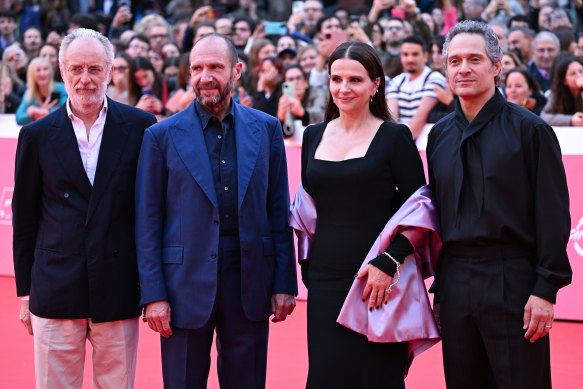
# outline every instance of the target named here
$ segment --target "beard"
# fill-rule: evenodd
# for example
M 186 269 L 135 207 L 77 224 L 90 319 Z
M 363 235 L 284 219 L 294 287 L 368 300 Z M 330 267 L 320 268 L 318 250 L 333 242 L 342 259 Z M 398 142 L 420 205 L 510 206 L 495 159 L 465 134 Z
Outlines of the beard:
M 231 77 L 228 83 L 227 83 L 223 89 L 217 82 L 213 81 L 206 83 L 201 82 L 196 85 L 194 89 L 195 94 L 199 102 L 202 106 L 211 108 L 222 104 L 230 98 L 231 92 L 234 87 L 234 82 Z M 201 89 L 208 87 L 216 88 L 218 90 L 218 94 L 212 97 L 206 97 L 201 93 Z
M 64 80 L 66 90 L 73 108 L 81 112 L 88 110 L 96 109 L 95 105 L 101 106 L 104 100 L 108 82 L 105 80 L 99 83 L 95 83 L 83 84 L 79 81 L 76 85 L 72 85 L 69 81 Z

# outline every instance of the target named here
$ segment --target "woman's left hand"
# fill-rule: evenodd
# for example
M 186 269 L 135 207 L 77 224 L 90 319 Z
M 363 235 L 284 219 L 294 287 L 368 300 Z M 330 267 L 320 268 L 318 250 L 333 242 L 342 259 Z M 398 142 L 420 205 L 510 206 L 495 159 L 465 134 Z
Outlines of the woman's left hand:
M 371 264 L 369 264 L 357 274 L 356 278 L 359 279 L 368 276 L 366 285 L 362 297 L 363 303 L 368 299 L 369 310 L 372 311 L 375 307 L 379 309 L 382 303 L 387 303 L 389 298 L 389 294 L 386 290 L 392 283 L 393 278 Z

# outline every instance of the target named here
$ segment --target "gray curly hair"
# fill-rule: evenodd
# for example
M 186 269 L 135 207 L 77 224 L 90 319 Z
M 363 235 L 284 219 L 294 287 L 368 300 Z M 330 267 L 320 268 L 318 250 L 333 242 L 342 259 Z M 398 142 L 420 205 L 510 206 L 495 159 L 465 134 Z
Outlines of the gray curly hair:
M 478 34 L 483 36 L 485 40 L 485 45 L 486 53 L 493 64 L 494 64 L 502 60 L 503 54 L 502 49 L 500 46 L 498 38 L 489 25 L 484 23 L 471 20 L 465 20 L 458 23 L 450 29 L 446 36 L 446 37 L 442 52 L 445 69 L 447 69 L 447 61 L 449 45 L 454 37 L 460 34 L 466 33 L 473 34 Z M 495 78 L 496 85 L 498 85 L 500 80 L 500 72 Z

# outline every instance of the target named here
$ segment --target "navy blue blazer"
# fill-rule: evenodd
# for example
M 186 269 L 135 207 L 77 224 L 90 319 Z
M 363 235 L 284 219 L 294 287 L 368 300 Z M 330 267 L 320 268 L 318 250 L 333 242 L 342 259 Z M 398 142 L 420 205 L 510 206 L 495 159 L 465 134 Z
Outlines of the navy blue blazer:
M 141 293 L 140 306 L 159 300 L 167 300 L 171 307 L 171 325 L 193 330 L 201 327 L 209 320 L 217 291 L 217 261 L 219 241 L 219 211 L 208 154 L 200 121 L 193 103 L 183 111 L 149 128 L 145 133 L 139 160 L 136 184 L 136 233 Z M 273 293 L 298 294 L 292 233 L 287 221 L 289 213 L 289 194 L 286 159 L 280 121 L 261 112 L 233 103 L 237 156 L 239 229 L 241 256 L 242 302 L 246 317 L 250 320 L 263 320 L 271 315 L 270 299 Z
M 134 184 L 138 157 L 144 130 L 156 122 L 155 116 L 140 110 L 108 99 L 108 108 L 93 187 L 86 175 L 71 121 L 67 115 L 66 105 L 44 118 L 22 128 L 19 135 L 16 157 L 15 184 L 12 204 L 13 216 L 13 249 L 17 292 L 19 296 L 30 294 L 30 311 L 39 317 L 61 319 L 91 318 L 95 322 L 115 321 L 138 316 L 139 288 L 135 248 Z

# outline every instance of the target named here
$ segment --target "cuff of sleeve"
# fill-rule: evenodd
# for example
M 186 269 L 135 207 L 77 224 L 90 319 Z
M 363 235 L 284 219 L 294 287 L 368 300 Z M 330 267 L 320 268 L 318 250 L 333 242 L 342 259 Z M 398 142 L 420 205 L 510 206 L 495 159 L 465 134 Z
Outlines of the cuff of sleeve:
M 537 279 L 534 287 L 531 294 L 544 299 L 554 304 L 556 303 L 556 295 L 558 291 L 558 288 L 547 280 L 539 276 Z
M 26 296 L 22 296 L 21 299 L 23 301 L 29 301 L 30 296 L 28 295 Z
M 374 258 L 368 263 L 376 267 L 388 275 L 392 277 L 395 275 L 396 271 L 396 265 L 391 259 L 386 256 L 382 254 Z

